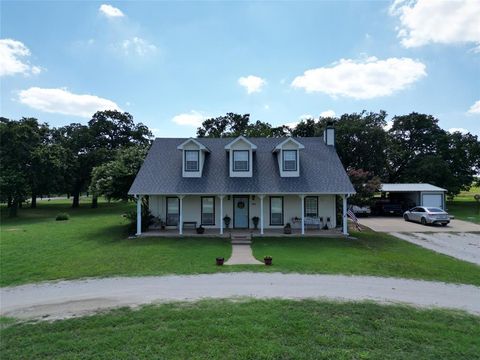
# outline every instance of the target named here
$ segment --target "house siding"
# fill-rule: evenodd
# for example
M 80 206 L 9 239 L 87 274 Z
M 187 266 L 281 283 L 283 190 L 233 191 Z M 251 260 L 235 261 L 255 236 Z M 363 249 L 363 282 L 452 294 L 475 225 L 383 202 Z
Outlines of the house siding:
M 196 221 L 199 226 L 201 223 L 201 196 L 193 195 L 183 197 L 183 222 Z M 331 221 L 332 226 L 336 227 L 336 195 L 314 194 L 310 194 L 307 196 L 318 196 L 319 217 L 323 217 L 325 222 L 328 216 Z M 292 223 L 292 218 L 296 217 L 301 218 L 301 198 L 297 195 L 283 195 L 284 211 L 284 225 L 288 222 Z M 159 217 L 164 220 L 166 215 L 166 197 L 162 195 L 149 195 L 149 208 L 153 216 Z M 251 218 L 255 216 L 260 217 L 260 197 L 249 195 L 249 220 L 250 228 L 254 228 Z M 264 228 L 269 229 L 282 228 L 283 226 L 278 226 L 270 225 L 270 195 L 266 194 L 264 198 Z M 225 196 L 223 202 L 223 216 L 227 215 L 232 218 L 230 226 L 233 227 L 233 195 L 229 198 Z M 220 216 L 220 201 L 219 196 L 206 194 L 202 196 L 215 196 L 215 225 L 203 226 L 206 228 L 220 228 Z M 291 224 L 295 228 L 299 228 L 300 224 Z M 279 196 L 276 193 L 271 195 Z

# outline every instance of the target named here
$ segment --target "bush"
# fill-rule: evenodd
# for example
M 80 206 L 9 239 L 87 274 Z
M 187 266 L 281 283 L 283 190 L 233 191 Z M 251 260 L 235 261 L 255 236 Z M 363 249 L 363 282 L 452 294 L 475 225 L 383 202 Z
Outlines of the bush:
M 60 213 L 56 215 L 56 219 L 54 220 L 58 221 L 62 221 L 69 220 L 69 215 L 66 213 Z
M 142 206 L 142 220 L 141 218 L 142 224 L 142 232 L 146 231 L 149 227 L 151 225 L 154 223 L 154 217 L 146 206 Z M 137 214 L 136 210 L 132 210 L 134 211 L 130 211 L 123 215 L 124 217 L 130 221 L 129 228 L 129 232 L 133 234 L 137 233 L 136 232 L 137 220 Z

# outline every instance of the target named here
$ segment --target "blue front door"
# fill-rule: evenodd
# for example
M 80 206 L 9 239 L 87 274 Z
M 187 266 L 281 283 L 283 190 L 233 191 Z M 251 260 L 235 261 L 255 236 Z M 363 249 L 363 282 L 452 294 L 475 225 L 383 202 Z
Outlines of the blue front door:
M 249 198 L 245 196 L 235 196 L 234 199 L 234 225 L 233 223 L 234 228 L 249 228 Z

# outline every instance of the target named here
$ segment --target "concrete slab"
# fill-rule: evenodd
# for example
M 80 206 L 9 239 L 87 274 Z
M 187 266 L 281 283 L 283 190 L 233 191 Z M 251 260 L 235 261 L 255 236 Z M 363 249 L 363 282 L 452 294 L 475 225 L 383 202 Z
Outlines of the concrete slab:
M 401 217 L 369 217 L 367 218 L 359 218 L 359 223 L 377 232 L 404 232 L 408 233 L 419 232 L 480 232 L 480 225 L 473 223 L 456 219 L 451 220 L 450 224 L 444 227 L 437 225 L 424 225 L 412 222 L 407 222 Z

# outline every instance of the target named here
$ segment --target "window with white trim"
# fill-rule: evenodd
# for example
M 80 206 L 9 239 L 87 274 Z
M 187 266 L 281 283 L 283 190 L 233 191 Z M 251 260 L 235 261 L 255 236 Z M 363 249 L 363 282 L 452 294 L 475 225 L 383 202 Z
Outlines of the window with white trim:
M 169 226 L 174 226 L 178 225 L 179 217 L 179 198 L 177 197 L 167 197 L 166 200 L 167 204 L 166 215 L 166 225 Z
M 249 150 L 233 150 L 233 171 L 249 171 Z
M 314 217 L 314 218 L 318 217 L 318 197 L 308 196 L 309 197 L 305 197 L 305 217 Z
M 297 171 L 297 150 L 284 150 L 282 151 L 283 157 L 283 171 Z
M 190 172 L 194 172 L 199 171 L 199 151 L 197 150 L 185 150 L 185 171 Z
M 213 197 L 202 197 L 201 200 L 202 211 L 201 214 L 201 221 L 202 225 L 215 225 L 215 198 Z
M 270 225 L 283 225 L 283 197 L 276 197 L 272 196 L 271 198 L 270 196 Z

